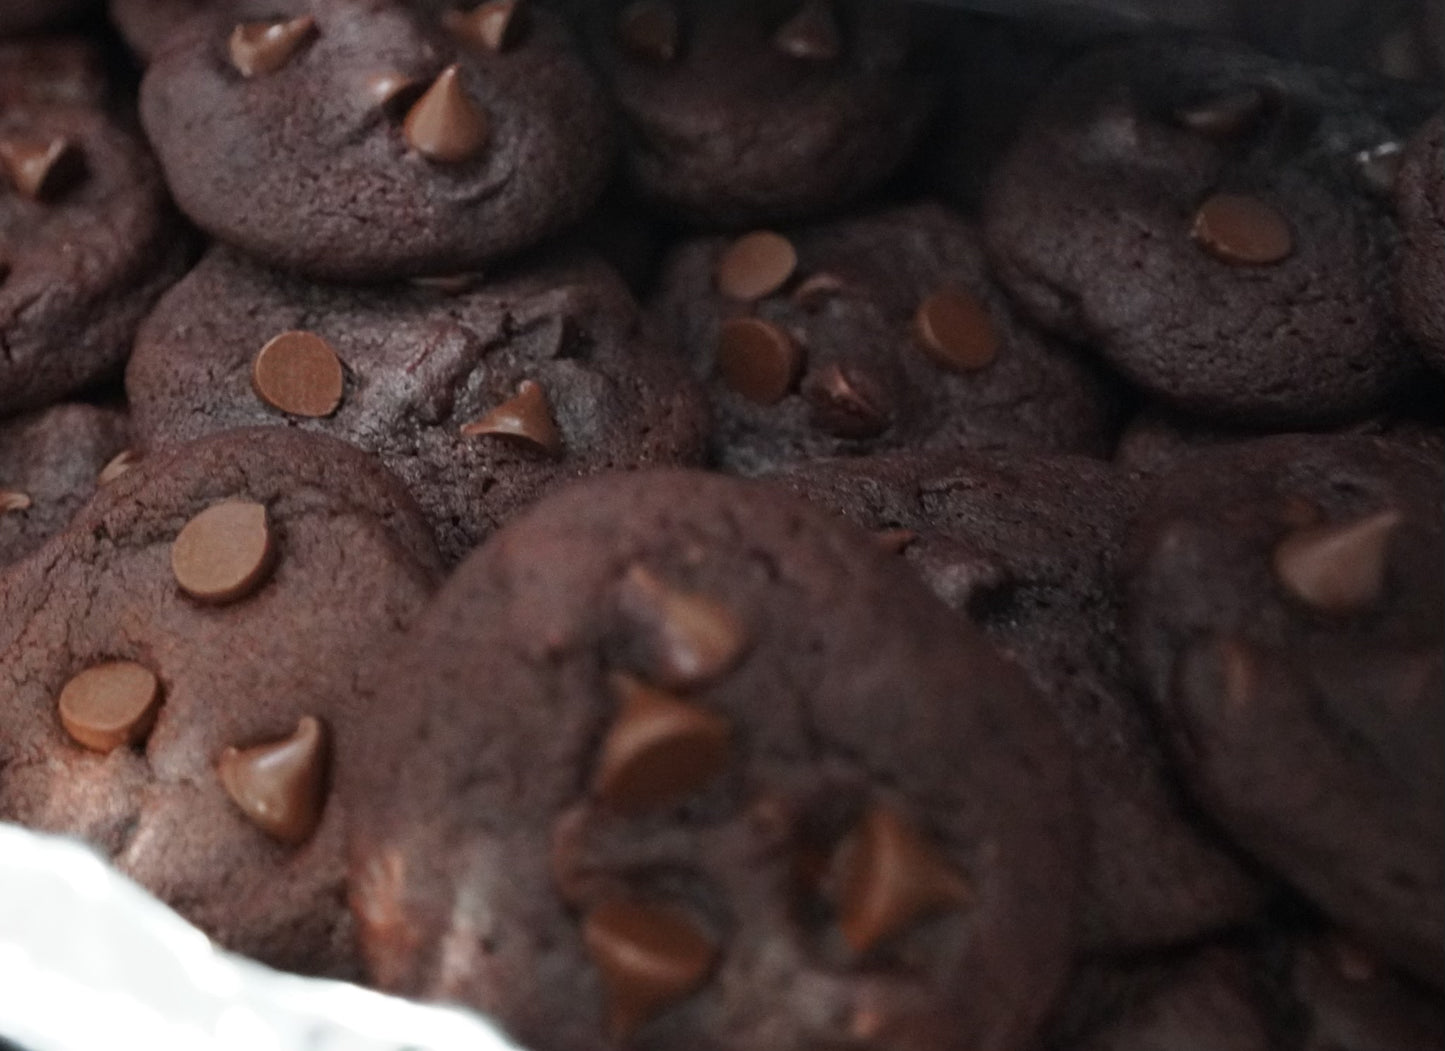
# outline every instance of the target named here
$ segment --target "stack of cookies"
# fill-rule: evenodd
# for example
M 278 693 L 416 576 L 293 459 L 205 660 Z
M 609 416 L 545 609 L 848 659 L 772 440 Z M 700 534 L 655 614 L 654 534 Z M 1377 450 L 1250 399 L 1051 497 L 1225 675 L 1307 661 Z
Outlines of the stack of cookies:
M 1202 6 L 1232 37 L 980 15 L 900 0 L 128 0 L 58 4 L 0 0 L 0 820 L 84 839 L 223 945 L 274 966 L 485 1011 L 534 1051 L 1163 1051 L 1437 1051 L 1445 1042 L 1445 159 L 1439 17 L 1406 3 L 1329 5 L 1349 44 L 1223 2 Z

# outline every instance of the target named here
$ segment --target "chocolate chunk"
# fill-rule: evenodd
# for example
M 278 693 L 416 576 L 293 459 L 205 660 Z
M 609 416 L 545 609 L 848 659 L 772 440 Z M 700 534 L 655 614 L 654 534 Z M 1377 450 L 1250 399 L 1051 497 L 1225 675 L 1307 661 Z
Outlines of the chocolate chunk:
M 332 415 L 341 403 L 344 384 L 344 372 L 339 358 L 329 343 L 319 336 L 306 331 L 288 331 L 274 337 L 258 352 L 252 366 L 252 386 L 259 397 L 269 405 L 289 414 L 317 418 Z
M 926 915 L 967 905 L 974 898 L 970 885 L 957 868 L 900 816 L 884 806 L 875 806 L 866 813 L 855 833 L 840 851 L 841 880 L 838 922 L 847 942 L 856 953 L 865 954 L 881 942 L 903 932 Z
M 716 943 L 689 916 L 675 908 L 617 900 L 604 903 L 591 910 L 583 921 L 583 938 L 587 951 L 600 973 L 608 995 L 611 1037 L 624 1040 L 651 1019 L 698 988 L 706 978 L 718 953 Z
M 192 518 L 181 530 L 171 548 L 171 565 L 174 577 L 183 591 L 196 600 L 208 603 L 225 604 L 247 597 L 262 586 L 274 566 L 275 550 L 266 508 L 259 503 L 231 500 L 216 504 Z
M 1397 511 L 1387 510 L 1349 523 L 1309 527 L 1289 534 L 1275 549 L 1273 561 L 1275 574 L 1290 593 L 1311 607 L 1327 613 L 1344 614 L 1364 611 L 1379 601 L 1384 587 L 1390 536 L 1401 520 Z
M 285 843 L 299 845 L 309 838 L 319 824 L 325 801 L 327 772 L 329 760 L 328 737 L 324 725 L 314 717 L 306 716 L 300 720 L 294 733 L 288 738 L 243 749 L 228 747 L 222 753 L 217 764 L 218 775 L 227 793 L 253 823 L 269 835 Z
M 104 465 L 96 477 L 97 485 L 104 486 L 113 482 L 130 470 L 142 458 L 140 452 L 134 449 L 123 449 Z
M 492 410 L 479 420 L 462 426 L 461 433 L 464 437 L 497 436 L 518 440 L 538 450 L 553 456 L 560 455 L 564 448 L 563 438 L 555 423 L 545 391 L 537 382 L 526 380 L 519 385 L 516 396 Z
M 799 60 L 827 62 L 837 59 L 842 51 L 838 25 L 830 4 L 825 0 L 806 0 L 799 12 L 781 26 L 773 38 L 774 46 L 781 52 Z
M 662 0 L 639 0 L 629 5 L 620 13 L 617 24 L 617 36 L 621 46 L 634 58 L 651 64 L 664 65 L 675 60 L 679 51 L 680 33 L 678 14 L 673 5 Z
M 706 596 L 674 590 L 642 565 L 634 565 L 623 578 L 618 595 L 619 611 L 642 637 L 643 672 L 651 681 L 665 689 L 687 689 L 704 685 L 730 670 L 742 656 L 748 645 L 747 627 L 728 608 Z
M 232 64 L 246 78 L 268 75 L 284 67 L 304 44 L 316 34 L 316 20 L 308 15 L 290 20 L 273 20 L 242 23 L 235 27 L 229 38 L 229 53 Z
M 479 50 L 500 53 L 516 45 L 525 31 L 525 7 L 521 0 L 489 0 L 468 12 L 450 11 L 444 16 L 447 30 L 462 44 Z
M 742 301 L 753 301 L 770 295 L 782 288 L 792 276 L 797 266 L 797 251 L 788 239 L 771 231 L 755 231 L 737 239 L 718 260 L 715 277 L 718 290 L 731 298 Z
M 19 491 L 0 489 L 0 514 L 28 510 L 32 505 L 32 498 L 27 494 Z
M 728 764 L 731 748 L 731 723 L 725 718 L 619 673 L 610 679 L 612 692 L 618 699 L 620 708 L 604 740 L 594 781 L 595 792 L 608 804 L 621 812 L 634 813 L 665 807 L 693 793 L 718 776 Z
M 83 168 L 83 160 L 79 148 L 63 136 L 44 140 L 18 139 L 0 140 L 0 159 L 12 184 L 19 193 L 33 200 L 54 196 L 75 179 Z
M 929 296 L 918 306 L 914 321 L 914 331 L 917 343 L 933 361 L 942 367 L 964 372 L 974 371 L 988 366 L 996 357 L 999 347 L 999 337 L 986 306 L 974 295 L 962 289 L 944 289 Z
M 837 364 L 831 363 L 818 370 L 810 373 L 804 383 L 803 392 L 812 410 L 812 422 L 815 427 L 842 438 L 863 439 L 877 436 L 887 429 L 889 422 L 887 413 L 876 397 L 867 392 Z
M 789 334 L 769 322 L 754 318 L 736 318 L 724 323 L 720 334 L 718 356 L 719 369 L 725 382 L 734 390 L 753 401 L 764 405 L 776 403 L 789 392 L 802 370 L 804 355 L 801 347 Z
M 1246 131 L 1263 113 L 1267 102 L 1265 94 L 1257 88 L 1245 88 L 1205 100 L 1177 111 L 1175 117 L 1182 126 L 1210 137 L 1229 138 Z
M 1191 234 L 1199 244 L 1217 258 L 1233 265 L 1265 265 L 1279 263 L 1293 252 L 1293 237 L 1288 220 L 1270 205 L 1255 198 L 1228 194 L 1218 194 L 1207 199 L 1196 213 Z
M 460 67 L 454 64 L 445 69 L 409 111 L 404 123 L 404 132 L 407 142 L 424 157 L 438 163 L 459 163 L 472 159 L 482 152 L 490 136 L 490 124 L 486 114 L 467 94 L 461 82 Z
M 58 699 L 59 716 L 65 729 L 74 740 L 88 749 L 103 753 L 140 741 L 150 732 L 160 700 L 160 687 L 155 675 L 142 665 L 129 661 L 113 661 L 90 667 L 71 678 L 62 689 Z

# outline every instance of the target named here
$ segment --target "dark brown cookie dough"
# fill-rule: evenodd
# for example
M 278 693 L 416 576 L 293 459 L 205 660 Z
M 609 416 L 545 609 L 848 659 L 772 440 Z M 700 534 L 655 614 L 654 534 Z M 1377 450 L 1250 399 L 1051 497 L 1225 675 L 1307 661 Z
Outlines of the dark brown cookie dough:
M 613 155 L 610 111 L 560 19 L 541 4 L 521 7 L 495 40 L 475 18 L 444 18 L 426 5 L 346 0 L 235 0 L 179 28 L 145 74 L 140 111 L 178 204 L 202 229 L 273 265 L 323 278 L 365 280 L 471 270 L 534 244 L 581 218 L 603 190 Z
M 1291 951 L 1286 986 L 1302 1037 L 1295 1045 L 1305 1051 L 1436 1051 L 1445 1044 L 1445 1013 L 1440 1006 L 1438 993 L 1422 987 L 1394 973 L 1370 954 L 1339 937 L 1318 936 L 1300 939 Z
M 1333 919 L 1394 963 L 1433 983 L 1445 981 L 1445 686 L 1442 653 L 1445 484 L 1440 460 L 1377 438 L 1291 436 L 1225 447 L 1195 456 L 1161 483 L 1134 530 L 1126 560 L 1130 649 L 1194 796 L 1237 842 L 1300 889 Z
M 0 109 L 22 104 L 81 104 L 104 105 L 107 92 L 107 80 L 100 51 L 91 41 L 78 37 L 34 38 L 0 44 Z
M 563 256 L 496 273 L 493 279 L 464 291 L 408 285 L 362 289 L 318 285 L 266 270 L 225 249 L 215 249 L 159 306 L 144 326 L 126 377 L 138 439 L 148 445 L 176 442 L 226 428 L 259 424 L 306 428 L 341 437 L 376 454 L 408 485 L 436 528 L 444 553 L 457 559 L 510 515 L 562 480 L 610 468 L 696 463 L 703 454 L 704 411 L 696 390 L 673 357 L 640 333 L 637 307 L 613 270 L 589 256 Z
M 162 290 L 179 276 L 188 258 L 188 243 L 175 224 L 160 178 L 139 136 L 93 105 L 18 100 L 0 107 L 0 350 L 0 416 L 41 406 L 120 371 L 137 325 Z
M 1436 115 L 1415 137 L 1405 154 L 1396 186 L 1396 205 L 1404 237 L 1398 287 L 1399 304 L 1404 322 L 1429 363 L 1445 372 L 1445 115 Z
M 1123 533 L 1142 496 L 1141 487 L 1103 463 L 1076 457 L 958 453 L 927 456 L 895 455 L 808 463 L 773 477 L 775 481 L 875 532 L 881 544 L 897 550 L 945 603 L 967 614 L 1030 674 L 1074 744 L 1091 842 L 1086 861 L 1081 929 L 1085 949 L 1108 952 L 1176 944 L 1245 918 L 1261 906 L 1261 888 L 1226 845 L 1194 816 L 1178 787 L 1119 644 L 1120 599 L 1115 580 Z
M 373 977 L 386 988 L 480 1006 L 537 1051 L 604 1048 L 789 1051 L 825 1047 L 908 1051 L 1027 1047 L 1069 962 L 1078 831 L 1066 745 L 1022 676 L 861 532 L 771 486 L 688 472 L 649 472 L 584 482 L 543 502 L 496 537 L 457 571 L 375 684 L 374 750 L 342 774 L 355 807 L 352 896 Z
M 1178 409 L 1254 425 L 1279 427 L 1348 421 L 1381 409 L 1414 376 L 1414 357 L 1396 324 L 1389 276 L 1397 235 L 1389 206 L 1389 155 L 1428 113 L 1430 93 L 1270 60 L 1227 44 L 1165 37 L 1103 51 L 1074 66 L 1046 93 L 995 176 L 985 208 L 985 232 L 1002 281 L 1034 320 L 1069 337 L 1088 342 L 1126 377 Z
M 357 967 L 343 884 L 342 813 L 330 796 L 331 754 L 341 754 L 359 716 L 354 696 L 370 654 L 419 610 L 440 570 L 426 525 L 399 484 L 363 453 L 328 438 L 271 430 L 233 433 L 149 457 L 110 484 L 63 533 L 0 578 L 0 820 L 82 838 L 221 943 L 275 966 L 349 976 Z
M 923 69 L 906 5 L 872 0 L 609 0 L 584 6 L 595 51 L 622 113 L 628 171 L 639 191 L 665 213 L 697 224 L 736 228 L 761 223 L 794 221 L 850 204 L 883 181 L 904 159 L 928 115 L 932 84 Z
M 16 561 L 62 530 L 102 483 L 103 472 L 108 481 L 124 470 L 129 457 L 114 463 L 116 457 L 127 450 L 128 426 L 124 410 L 69 402 L 26 416 L 0 422 L 0 568 Z
M 1066 347 L 1027 328 L 991 279 L 975 231 L 968 223 L 941 206 L 927 203 L 780 233 L 757 231 L 738 238 L 703 238 L 681 245 L 666 264 L 652 315 L 686 354 L 694 374 L 706 382 L 714 415 L 713 456 L 728 469 L 749 473 L 804 459 L 900 449 L 1026 448 L 1103 453 L 1109 446 L 1114 403 L 1108 383 Z

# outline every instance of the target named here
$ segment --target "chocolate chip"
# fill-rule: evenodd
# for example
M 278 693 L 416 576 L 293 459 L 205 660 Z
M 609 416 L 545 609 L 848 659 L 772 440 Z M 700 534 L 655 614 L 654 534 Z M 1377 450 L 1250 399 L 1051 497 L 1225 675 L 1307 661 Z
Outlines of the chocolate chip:
M 396 72 L 383 72 L 370 77 L 365 84 L 365 94 L 390 120 L 400 119 L 410 109 L 425 90 L 426 85 L 418 79 Z
M 323 724 L 308 715 L 300 720 L 294 733 L 287 738 L 246 748 L 228 747 L 221 753 L 217 765 L 219 778 L 226 792 L 252 823 L 274 838 L 291 845 L 300 845 L 313 834 L 320 821 L 325 802 L 327 769 L 329 761 L 328 735 Z
M 803 385 L 803 394 L 811 407 L 813 425 L 838 437 L 850 439 L 865 439 L 877 436 L 887 429 L 889 422 L 887 413 L 878 394 L 866 390 L 840 366 L 831 363 L 809 373 Z
M 528 380 L 520 383 L 516 396 L 487 413 L 481 419 L 463 426 L 460 433 L 465 437 L 494 436 L 517 440 L 535 449 L 553 456 L 560 455 L 564 447 L 563 438 L 555 423 L 545 391 L 539 383 Z
M 278 335 L 265 344 L 254 359 L 251 378 L 254 392 L 270 406 L 292 415 L 316 418 L 326 417 L 335 412 L 343 398 L 344 372 L 339 358 L 328 342 L 316 334 L 303 331 L 288 331 Z
M 902 817 L 889 808 L 875 805 L 866 813 L 852 836 L 841 846 L 837 861 L 840 868 L 839 924 L 846 941 L 860 955 L 909 928 L 928 914 L 961 908 L 973 900 L 973 890 L 961 872 Z
M 257 503 L 233 500 L 215 504 L 191 519 L 181 530 L 171 548 L 171 564 L 174 577 L 183 591 L 196 600 L 214 604 L 225 604 L 247 597 L 261 587 L 274 567 L 275 548 L 265 506 Z
M 520 40 L 526 28 L 526 10 L 521 0 L 488 0 L 468 12 L 448 11 L 444 16 L 446 28 L 461 44 L 477 50 L 499 53 L 514 47 Z
M 75 182 L 84 170 L 83 157 L 79 148 L 64 136 L 47 139 L 13 138 L 0 140 L 0 160 L 3 164 L 10 182 L 20 194 L 32 200 L 53 197 Z
M 728 247 L 719 259 L 715 271 L 715 281 L 720 292 L 737 301 L 752 301 L 766 297 L 781 289 L 793 275 L 798 261 L 795 248 L 789 240 L 772 231 L 755 231 L 739 238 Z
M 1345 614 L 1363 611 L 1380 601 L 1384 588 L 1390 536 L 1401 521 L 1398 511 L 1386 510 L 1349 523 L 1308 527 L 1291 533 L 1276 546 L 1273 557 L 1274 573 L 1293 596 L 1315 609 L 1332 614 Z
M 623 578 L 618 595 L 619 610 L 641 643 L 644 675 L 664 689 L 687 689 L 707 684 L 731 669 L 742 656 L 749 642 L 746 627 L 729 608 L 708 597 L 671 588 L 642 565 L 633 565 Z
M 1214 96 L 1178 110 L 1175 114 L 1178 123 L 1188 129 L 1210 137 L 1231 138 L 1249 129 L 1263 113 L 1268 101 L 1264 92 L 1256 88 L 1246 88 Z
M 233 66 L 246 78 L 268 75 L 281 69 L 316 33 L 316 21 L 310 15 L 288 20 L 272 20 L 242 23 L 235 26 L 229 39 L 229 54 Z
M 485 273 L 481 271 L 469 271 L 451 274 L 419 276 L 408 279 L 413 286 L 450 296 L 461 295 L 480 286 L 485 281 Z
M 892 554 L 901 554 L 910 546 L 919 539 L 918 534 L 912 530 L 901 528 L 877 530 L 874 534 L 874 539 L 884 550 Z
M 962 372 L 977 371 L 990 365 L 998 353 L 1000 340 L 988 309 L 976 296 L 962 289 L 944 289 L 929 296 L 920 304 L 915 314 L 913 330 L 916 341 L 930 359 L 942 367 Z
M 150 732 L 160 700 L 160 687 L 156 676 L 142 665 L 129 661 L 112 661 L 93 666 L 72 677 L 61 690 L 58 700 L 59 717 L 67 733 L 79 744 L 94 751 L 105 753 L 140 741 Z
M 608 680 L 620 707 L 602 744 L 593 789 L 606 804 L 621 812 L 631 814 L 664 807 L 687 797 L 717 777 L 727 767 L 731 752 L 731 725 L 726 718 L 623 674 L 614 675 Z
M 472 159 L 482 152 L 489 138 L 490 126 L 486 113 L 468 96 L 461 82 L 460 67 L 454 64 L 444 70 L 408 112 L 403 129 L 407 142 L 424 157 L 438 163 L 459 163 Z
M 0 489 L 0 514 L 24 511 L 29 509 L 32 505 L 32 500 L 30 496 L 23 492 L 12 490 Z
M 1265 265 L 1279 263 L 1293 252 L 1292 232 L 1288 220 L 1269 204 L 1252 197 L 1220 193 L 1209 198 L 1200 207 L 1194 219 L 1192 235 L 1199 244 L 1221 261 L 1235 265 Z
M 102 486 L 109 485 L 126 473 L 143 458 L 140 452 L 133 449 L 124 449 L 103 466 L 97 477 L 97 485 Z
M 804 358 L 802 348 L 784 331 L 771 323 L 755 318 L 735 318 L 724 323 L 720 332 L 718 362 L 722 377 L 729 387 L 750 400 L 765 405 L 776 403 L 791 390 L 802 370 Z
M 673 5 L 662 0 L 636 0 L 621 11 L 617 24 L 617 37 L 624 50 L 635 59 L 652 64 L 661 65 L 671 63 L 678 56 L 680 41 L 680 28 L 678 14 Z
M 1359 151 L 1353 157 L 1360 178 L 1368 189 L 1382 197 L 1393 197 L 1397 179 L 1403 165 L 1404 155 L 1403 144 L 1393 141 L 1383 143 L 1373 148 Z
M 624 1040 L 647 1022 L 700 987 L 711 971 L 718 949 L 712 938 L 688 914 L 674 907 L 615 900 L 599 904 L 586 915 L 582 927 L 584 945 L 601 976 L 608 998 L 609 1029 L 614 1040 Z
M 842 51 L 839 28 L 830 3 L 825 0 L 805 0 L 801 9 L 778 30 L 773 38 L 773 44 L 781 52 L 798 60 L 826 62 L 836 60 Z
M 824 272 L 811 275 L 802 281 L 793 292 L 792 297 L 794 303 L 806 310 L 813 312 L 819 311 L 827 301 L 844 293 L 848 287 L 847 282 L 835 275 Z

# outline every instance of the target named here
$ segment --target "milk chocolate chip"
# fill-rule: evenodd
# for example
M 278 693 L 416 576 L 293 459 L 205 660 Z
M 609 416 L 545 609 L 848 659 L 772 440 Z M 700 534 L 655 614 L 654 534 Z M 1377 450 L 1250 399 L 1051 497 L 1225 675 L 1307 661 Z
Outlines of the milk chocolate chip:
M 455 64 L 446 68 L 411 108 L 405 120 L 403 130 L 407 142 L 426 159 L 439 163 L 459 163 L 472 159 L 481 153 L 489 139 L 490 125 L 486 113 L 468 96 L 461 82 L 460 67 Z
M 32 200 L 52 197 L 78 177 L 83 167 L 82 153 L 74 144 L 62 136 L 48 139 L 0 139 L 0 160 L 3 164 L 10 182 L 19 193 Z
M 722 377 L 729 387 L 751 400 L 764 405 L 776 403 L 791 390 L 802 370 L 804 358 L 802 348 L 783 330 L 769 322 L 754 318 L 736 318 L 723 323 L 719 339 L 718 364 Z
M 1363 611 L 1378 602 L 1383 592 L 1390 536 L 1401 520 L 1397 511 L 1388 510 L 1348 523 L 1308 527 L 1291 533 L 1275 547 L 1273 563 L 1276 576 L 1293 596 L 1315 609 L 1332 614 L 1345 614 Z
M 104 465 L 97 476 L 97 485 L 102 486 L 109 485 L 126 473 L 137 463 L 142 459 L 140 452 L 134 449 L 124 449 Z
M 609 999 L 609 1025 L 613 1039 L 626 1039 L 645 1023 L 690 994 L 704 982 L 718 953 L 712 938 L 685 913 L 677 908 L 615 900 L 596 906 L 583 920 L 583 940 L 588 953 L 599 971 Z
M 217 767 L 219 778 L 228 795 L 254 824 L 269 835 L 285 843 L 298 845 L 309 838 L 319 824 L 325 801 L 327 769 L 329 761 L 328 735 L 323 724 L 308 715 L 300 720 L 294 733 L 288 738 L 243 749 L 228 747 L 221 754 Z
M 447 29 L 461 43 L 477 50 L 500 53 L 516 45 L 525 31 L 525 7 L 521 0 L 489 0 L 468 12 L 448 11 L 444 17 Z
M 986 306 L 974 295 L 961 289 L 944 289 L 929 296 L 918 306 L 914 321 L 914 338 L 930 359 L 942 367 L 963 372 L 976 371 L 989 365 L 996 357 L 999 347 L 999 337 Z
M 32 505 L 32 499 L 28 494 L 19 491 L 0 489 L 0 514 L 28 510 Z
M 268 75 L 282 68 L 316 33 L 315 19 L 309 15 L 289 20 L 276 20 L 241 23 L 235 27 L 229 39 L 229 53 L 233 66 L 246 78 Z
M 529 380 L 521 382 L 516 396 L 492 410 L 479 420 L 462 426 L 461 433 L 464 437 L 498 436 L 517 440 L 554 457 L 563 451 L 563 438 L 555 423 L 545 391 L 538 383 Z
M 67 733 L 78 743 L 91 750 L 103 753 L 141 741 L 151 729 L 160 700 L 160 687 L 155 675 L 142 665 L 129 661 L 111 661 L 90 667 L 70 679 L 62 689 L 58 699 L 59 718 Z
M 732 668 L 748 646 L 747 629 L 731 610 L 706 596 L 675 590 L 641 565 L 634 565 L 626 574 L 619 590 L 619 610 L 640 638 L 646 677 L 665 689 L 689 689 L 711 682 Z
M 183 591 L 198 601 L 215 604 L 230 603 L 249 596 L 262 586 L 274 566 L 275 550 L 266 508 L 258 503 L 234 500 L 216 504 L 192 518 L 183 528 L 172 545 L 171 562 L 174 577 Z
M 1253 197 L 1225 194 L 1209 197 L 1196 212 L 1192 233 L 1198 243 L 1218 259 L 1233 265 L 1267 265 L 1277 263 L 1288 257 L 1293 251 L 1292 231 L 1288 220 L 1270 205 Z
M 730 298 L 742 301 L 752 301 L 763 298 L 781 289 L 793 275 L 798 262 L 795 248 L 787 238 L 770 231 L 755 231 L 737 239 L 721 256 L 716 266 L 715 277 L 718 290 Z
M 842 438 L 863 439 L 875 437 L 887 429 L 889 422 L 888 414 L 875 395 L 862 386 L 839 365 L 830 363 L 810 373 L 804 381 L 802 393 L 810 406 L 813 426 Z
M 252 384 L 257 395 L 269 405 L 289 414 L 317 418 L 332 415 L 341 403 L 344 385 L 344 372 L 339 358 L 328 342 L 311 332 L 289 331 L 272 338 L 258 353 L 253 363 Z
M 825 62 L 837 59 L 842 51 L 839 28 L 830 3 L 825 0 L 806 0 L 799 12 L 781 26 L 773 38 L 774 46 L 783 53 L 799 60 Z
M 1186 128 L 1210 137 L 1229 138 L 1245 132 L 1263 113 L 1267 103 L 1266 95 L 1257 88 L 1246 88 L 1216 96 L 1178 110 L 1175 115 L 1178 122 Z

